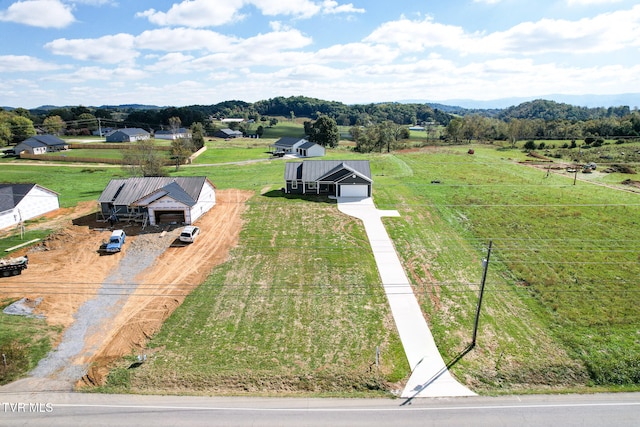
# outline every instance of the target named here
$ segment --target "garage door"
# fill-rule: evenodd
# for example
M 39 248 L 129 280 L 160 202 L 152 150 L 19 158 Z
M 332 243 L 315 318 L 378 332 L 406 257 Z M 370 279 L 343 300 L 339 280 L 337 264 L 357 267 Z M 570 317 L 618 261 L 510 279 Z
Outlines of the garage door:
M 340 197 L 369 197 L 368 190 L 368 185 L 340 185 Z
M 155 224 L 170 224 L 175 223 L 179 224 L 185 222 L 185 215 L 184 211 L 155 211 Z

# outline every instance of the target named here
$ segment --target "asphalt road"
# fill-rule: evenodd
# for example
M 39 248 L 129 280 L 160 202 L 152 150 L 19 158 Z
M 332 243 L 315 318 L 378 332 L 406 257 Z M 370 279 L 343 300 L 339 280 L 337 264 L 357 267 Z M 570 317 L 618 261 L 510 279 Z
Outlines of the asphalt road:
M 337 399 L 194 397 L 86 394 L 70 393 L 21 393 L 3 392 L 0 388 L 0 425 L 59 426 L 89 425 L 96 426 L 330 426 L 513 426 L 521 427 L 534 426 L 640 426 L 640 393 L 577 395 L 549 395 L 486 397 L 395 399 Z

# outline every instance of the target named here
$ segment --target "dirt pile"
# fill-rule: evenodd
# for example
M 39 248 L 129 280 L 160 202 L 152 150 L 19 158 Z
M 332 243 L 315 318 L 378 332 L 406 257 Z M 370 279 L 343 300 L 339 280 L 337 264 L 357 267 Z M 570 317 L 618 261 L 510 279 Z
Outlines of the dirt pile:
M 79 307 L 104 292 L 105 280 L 114 281 L 108 285 L 123 299 L 115 308 L 117 312 L 84 338 L 81 363 L 90 363 L 92 367 L 83 379 L 82 384 L 99 384 L 103 382 L 110 362 L 144 347 L 147 339 L 159 329 L 163 322 L 194 288 L 204 281 L 212 269 L 225 261 L 231 248 L 237 244 L 246 202 L 254 193 L 249 191 L 231 190 L 218 190 L 216 194 L 218 204 L 196 222 L 203 232 L 193 244 L 166 248 L 167 238 L 174 242 L 179 230 L 147 227 L 145 231 L 134 225 L 119 224 L 128 233 L 127 241 L 121 253 L 103 256 L 98 251 L 100 245 L 110 234 L 104 223 L 96 221 L 96 213 L 80 209 L 81 216 L 71 221 L 67 212 L 64 218 L 54 213 L 50 220 L 63 227 L 47 240 L 23 253 L 28 253 L 30 261 L 28 270 L 21 275 L 3 280 L 3 297 L 41 299 L 35 313 L 45 316 L 48 323 L 68 327 L 74 323 L 74 317 Z M 157 253 L 151 265 L 135 277 L 136 286 L 129 288 L 127 283 L 119 284 L 113 279 L 126 264 L 126 256 L 137 258 L 146 247 L 149 253 Z M 97 205 L 93 202 L 86 205 L 95 210 Z M 38 225 L 48 228 L 45 221 Z M 124 288 L 132 289 L 129 294 Z

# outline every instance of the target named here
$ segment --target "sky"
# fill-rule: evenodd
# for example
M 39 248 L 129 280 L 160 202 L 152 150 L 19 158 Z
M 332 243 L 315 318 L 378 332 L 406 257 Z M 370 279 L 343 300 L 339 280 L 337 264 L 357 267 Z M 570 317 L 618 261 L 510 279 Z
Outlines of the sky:
M 230 100 L 253 102 L 281 96 L 305 96 L 353 104 L 416 100 L 435 102 L 454 99 L 491 100 L 515 97 L 541 97 L 548 94 L 615 94 L 640 92 L 640 5 L 637 0 L 174 0 L 0 0 L 0 106 L 34 108 L 43 105 L 80 105 L 91 106 L 133 104 L 166 106 L 207 105 Z

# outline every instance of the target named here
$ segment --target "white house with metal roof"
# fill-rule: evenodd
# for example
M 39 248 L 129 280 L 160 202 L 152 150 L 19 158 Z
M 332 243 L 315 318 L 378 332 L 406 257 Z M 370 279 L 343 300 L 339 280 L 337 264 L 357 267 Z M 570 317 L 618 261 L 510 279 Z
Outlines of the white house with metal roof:
M 126 219 L 154 225 L 172 223 L 191 224 L 213 207 L 216 203 L 215 186 L 207 177 L 135 177 L 126 179 L 112 179 L 102 193 L 98 200 L 102 216 L 106 219 L 112 216 L 122 219 Z
M 30 154 L 43 154 L 47 152 L 55 152 L 67 150 L 69 146 L 68 143 L 56 136 L 46 134 L 48 135 L 35 135 L 23 141 L 15 146 L 12 151 L 17 155 L 24 151 Z
M 290 137 L 283 137 L 270 146 L 270 147 L 275 155 L 282 154 L 286 155 L 288 154 L 300 157 L 321 157 L 325 155 L 325 148 L 318 144 L 309 141 L 304 138 Z
M 285 164 L 285 181 L 286 185 L 284 189 L 285 193 L 304 194 L 324 194 L 339 197 L 357 197 L 362 198 L 371 197 L 372 191 L 372 182 L 369 160 L 305 160 L 300 162 L 289 162 Z
M 36 184 L 28 183 L 30 184 L 0 184 L 0 229 L 6 228 L 55 210 L 59 208 L 59 204 L 58 193 Z

